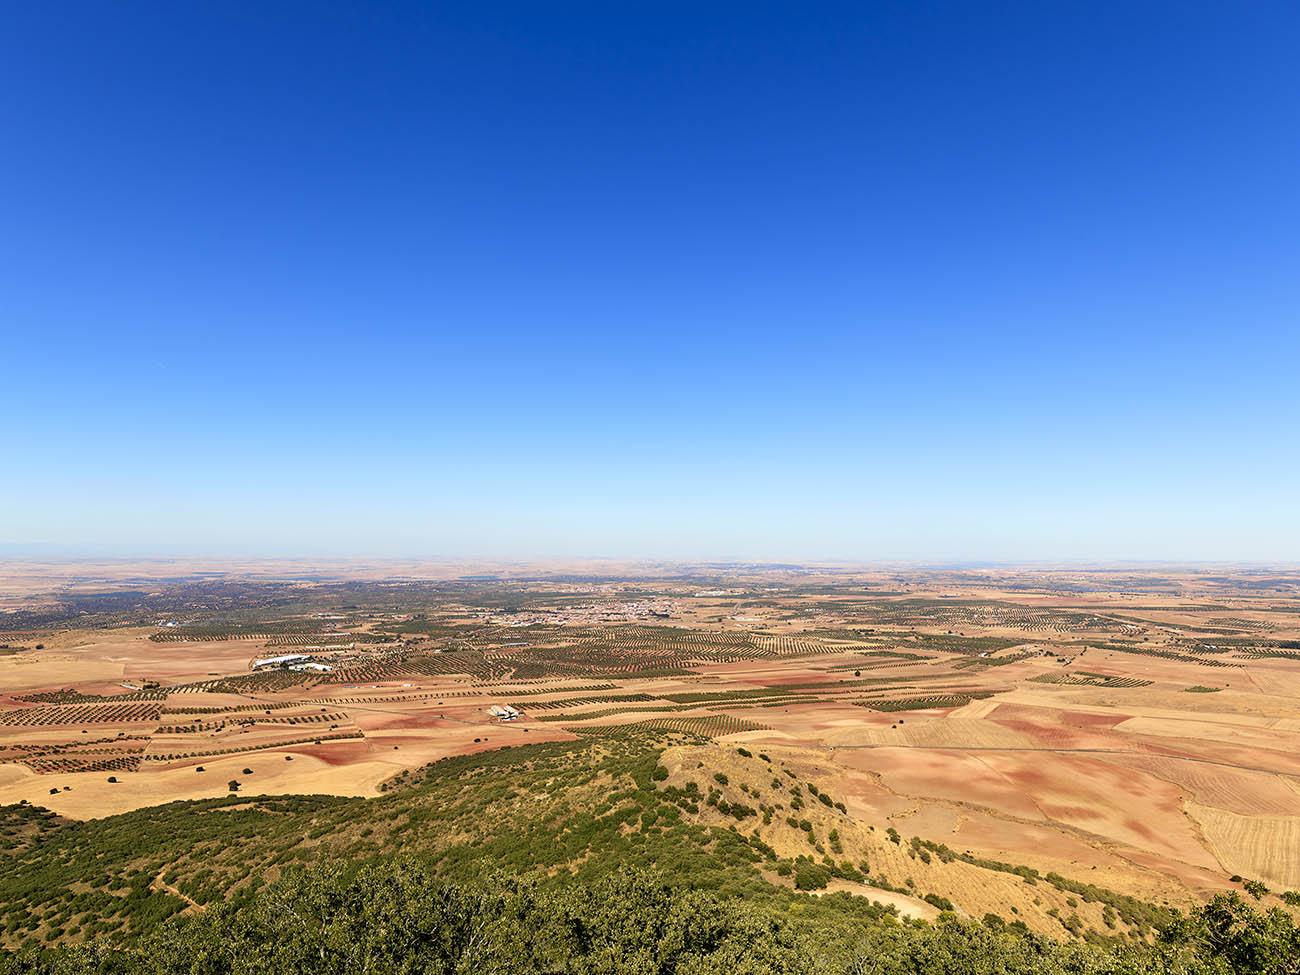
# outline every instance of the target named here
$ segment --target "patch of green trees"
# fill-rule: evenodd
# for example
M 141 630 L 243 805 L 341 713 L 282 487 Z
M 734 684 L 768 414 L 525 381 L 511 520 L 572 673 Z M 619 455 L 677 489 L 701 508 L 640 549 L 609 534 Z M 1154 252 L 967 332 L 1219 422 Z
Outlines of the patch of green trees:
M 363 866 L 344 863 L 291 872 L 248 898 L 168 920 L 136 944 L 124 945 L 101 941 L 0 956 L 0 975 L 300 975 L 506 973 L 513 975 L 831 975 L 1239 975 L 1297 975 L 1300 971 L 1300 930 L 1282 909 L 1260 912 L 1233 893 L 1171 923 L 1153 943 L 1067 944 L 1032 935 L 991 917 L 980 924 L 947 914 L 935 925 L 901 923 L 878 913 L 853 924 L 803 916 L 739 898 L 672 886 L 658 872 L 625 868 L 587 884 L 545 887 L 502 875 L 463 885 L 442 880 L 425 860 L 403 857 Z

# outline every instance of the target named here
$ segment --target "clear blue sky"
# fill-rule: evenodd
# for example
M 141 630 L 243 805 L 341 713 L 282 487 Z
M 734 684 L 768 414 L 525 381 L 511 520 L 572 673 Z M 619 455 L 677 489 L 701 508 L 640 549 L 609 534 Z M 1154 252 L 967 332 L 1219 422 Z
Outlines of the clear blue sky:
M 0 543 L 136 553 L 988 559 L 1055 558 L 1300 559 L 1300 11 L 1294 3 L 923 3 L 846 4 L 11 3 L 0 38 L 0 332 L 5 363 L 0 430 Z

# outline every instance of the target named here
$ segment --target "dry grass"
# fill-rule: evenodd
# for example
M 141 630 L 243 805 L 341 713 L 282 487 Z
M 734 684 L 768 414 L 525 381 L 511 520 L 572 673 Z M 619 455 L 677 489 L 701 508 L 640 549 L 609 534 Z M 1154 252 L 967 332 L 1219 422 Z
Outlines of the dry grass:
M 1257 879 L 1274 886 L 1289 889 L 1300 888 L 1300 858 L 1295 854 L 1300 848 L 1300 816 L 1244 816 L 1211 806 L 1188 802 L 1187 810 L 1199 825 L 1209 844 L 1227 871 L 1251 879 Z

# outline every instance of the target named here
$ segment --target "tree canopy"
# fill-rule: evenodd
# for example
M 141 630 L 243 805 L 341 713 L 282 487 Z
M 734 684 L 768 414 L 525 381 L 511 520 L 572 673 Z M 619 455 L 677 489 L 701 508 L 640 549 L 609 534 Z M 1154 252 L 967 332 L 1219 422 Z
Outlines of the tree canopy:
M 446 883 L 420 858 L 400 857 L 360 867 L 344 863 L 293 871 L 250 897 L 170 919 L 135 945 L 88 943 L 0 956 L 0 975 L 353 975 L 456 975 L 474 973 L 609 975 L 823 975 L 1136 975 L 1153 972 L 1169 975 L 1300 975 L 1300 930 L 1281 908 L 1262 912 L 1233 895 L 1224 895 L 1169 926 L 1154 943 L 1065 944 L 994 924 L 982 924 L 945 914 L 937 924 L 904 924 L 889 918 L 865 918 L 861 925 L 829 925 L 823 920 L 798 920 L 762 904 L 672 885 L 658 872 L 626 868 L 594 882 L 545 887 L 499 874 L 477 883 Z

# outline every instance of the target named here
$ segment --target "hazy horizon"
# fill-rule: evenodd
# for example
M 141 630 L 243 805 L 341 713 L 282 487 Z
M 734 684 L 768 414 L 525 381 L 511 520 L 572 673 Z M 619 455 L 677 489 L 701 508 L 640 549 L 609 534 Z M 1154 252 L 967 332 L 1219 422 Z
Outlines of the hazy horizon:
M 1289 571 L 1300 566 L 1300 560 L 1092 558 L 1016 558 L 998 559 L 964 558 L 850 558 L 820 557 L 788 558 L 729 555 L 678 557 L 592 553 L 557 555 L 519 553 L 498 555 L 408 553 L 282 551 L 271 553 L 231 551 L 225 552 L 157 549 L 136 551 L 68 545 L 0 543 L 0 561 L 72 563 L 191 563 L 197 565 L 305 563 L 326 566 L 342 564 L 444 565 L 471 568 L 501 566 L 660 566 L 783 567 L 882 570 L 945 570 L 1012 569 L 1077 571 L 1126 569 L 1141 570 L 1180 569 L 1210 571 L 1229 567 L 1261 571 Z

